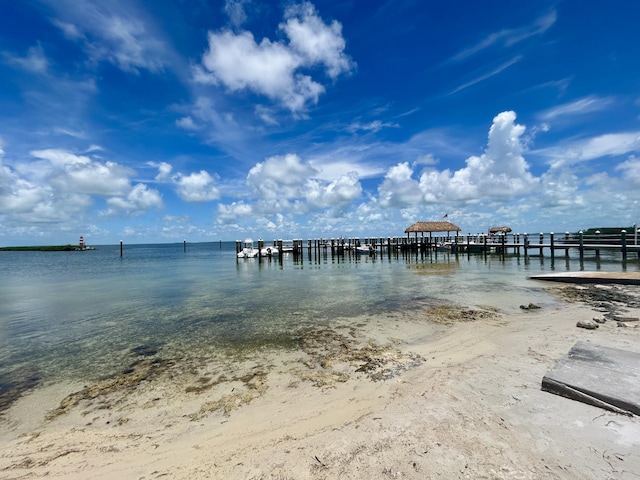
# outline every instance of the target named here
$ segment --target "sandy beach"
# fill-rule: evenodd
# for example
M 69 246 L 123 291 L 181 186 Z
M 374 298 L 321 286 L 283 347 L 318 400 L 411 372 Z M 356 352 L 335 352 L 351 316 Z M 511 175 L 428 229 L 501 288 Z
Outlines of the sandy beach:
M 576 327 L 577 321 L 601 317 L 612 310 L 627 317 L 640 317 L 640 293 L 637 287 L 544 284 L 564 300 L 541 308 L 498 310 L 484 305 L 470 308 L 447 306 L 363 319 L 359 325 L 347 324 L 303 332 L 296 348 L 181 361 L 144 351 L 126 373 L 91 385 L 55 384 L 27 392 L 0 416 L 0 477 L 4 479 L 56 478 L 73 479 L 363 479 L 374 478 L 437 479 L 640 479 L 640 420 L 541 391 L 541 379 L 579 340 L 640 353 L 640 328 L 637 323 L 608 321 L 592 331 Z

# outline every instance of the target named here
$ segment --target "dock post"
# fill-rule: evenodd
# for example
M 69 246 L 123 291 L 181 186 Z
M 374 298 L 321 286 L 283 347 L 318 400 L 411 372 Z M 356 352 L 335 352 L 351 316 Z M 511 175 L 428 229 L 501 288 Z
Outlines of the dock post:
M 583 231 L 579 231 L 579 251 L 580 261 L 582 265 L 584 258 L 584 236 Z
M 564 241 L 565 244 L 568 244 L 569 236 L 569 232 L 565 232 L 565 236 Z M 565 248 L 565 257 L 568 258 L 569 256 L 569 248 Z
M 626 230 L 622 230 L 621 232 L 621 236 L 622 248 L 621 246 L 623 260 L 626 261 L 627 259 L 627 253 Z
M 264 240 L 260 239 L 258 241 L 258 258 L 261 258 L 262 256 L 262 250 L 264 247 Z
M 539 250 L 540 256 L 543 256 L 543 248 L 544 234 L 541 232 L 539 236 L 540 249 Z
M 599 245 L 600 239 L 600 230 L 596 230 L 595 235 L 596 233 L 596 244 Z M 599 259 L 600 257 L 600 249 L 598 248 L 595 249 L 596 258 Z
M 121 239 L 120 244 L 120 257 L 124 256 L 123 255 L 123 242 Z
M 186 238 L 183 242 L 183 252 L 187 253 L 186 252 Z
M 525 231 L 523 240 L 524 252 L 525 257 L 527 257 L 528 253 L 528 249 L 529 241 L 528 235 Z
M 555 256 L 555 251 L 554 246 L 555 248 L 554 239 L 554 232 L 550 232 L 550 242 L 551 254 L 552 262 Z

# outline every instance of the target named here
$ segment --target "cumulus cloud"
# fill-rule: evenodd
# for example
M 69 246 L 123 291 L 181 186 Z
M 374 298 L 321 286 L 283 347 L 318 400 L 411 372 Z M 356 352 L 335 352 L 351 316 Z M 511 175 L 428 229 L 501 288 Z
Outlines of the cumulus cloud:
M 419 182 L 412 178 L 413 173 L 413 169 L 409 167 L 409 164 L 405 162 L 392 167 L 388 170 L 383 181 L 378 190 L 381 205 L 385 207 L 401 207 L 412 206 L 421 203 L 422 199 L 422 193 Z
M 217 222 L 223 223 L 231 221 L 235 221 L 239 218 L 246 217 L 253 215 L 254 211 L 251 205 L 243 202 L 234 202 L 230 205 L 220 204 L 218 205 L 217 214 Z
M 489 132 L 487 150 L 480 156 L 472 156 L 466 160 L 466 167 L 452 173 L 448 170 L 435 173 L 429 170 L 421 176 L 420 185 L 426 201 L 442 200 L 447 198 L 460 201 L 475 201 L 481 199 L 509 199 L 530 192 L 538 181 L 529 171 L 529 166 L 523 156 L 522 138 L 526 127 L 515 123 L 516 116 L 513 111 L 501 112 L 495 117 Z
M 249 172 L 247 179 L 247 183 L 260 198 L 265 199 L 290 198 L 302 196 L 304 192 L 304 186 L 309 178 L 316 174 L 317 170 L 307 163 L 304 163 L 298 155 L 292 154 L 288 154 L 283 156 L 274 156 L 267 159 L 263 162 L 256 164 Z
M 444 203 L 455 204 L 473 203 L 482 200 L 506 200 L 529 193 L 540 181 L 529 172 L 529 166 L 523 156 L 524 148 L 522 138 L 526 127 L 515 123 L 516 116 L 514 112 L 508 111 L 495 116 L 489 132 L 487 148 L 482 155 L 469 157 L 464 168 L 454 171 L 448 169 L 438 170 L 432 166 L 433 160 L 422 163 L 427 166 L 416 181 L 414 177 L 414 168 L 406 162 L 395 165 L 388 170 L 378 190 L 380 206 L 387 207 L 409 208 L 419 205 L 440 204 Z
M 200 172 L 187 175 L 178 174 L 175 179 L 178 195 L 184 200 L 192 202 L 201 202 L 215 200 L 221 197 L 218 189 L 214 184 L 214 180 L 208 172 L 201 170 Z
M 162 208 L 162 201 L 159 192 L 141 183 L 131 186 L 130 177 L 135 173 L 132 169 L 110 161 L 99 161 L 87 155 L 79 155 L 63 149 L 32 150 L 31 154 L 35 161 L 30 162 L 16 163 L 14 170 L 0 163 L 0 213 L 5 213 L 9 222 L 29 221 L 34 222 L 66 222 L 78 219 L 92 203 L 94 198 L 104 198 L 109 207 L 108 214 L 118 211 L 139 212 L 151 208 Z
M 285 22 L 280 25 L 280 29 L 284 31 L 290 40 L 289 45 L 294 52 L 302 57 L 304 66 L 324 65 L 329 76 L 333 79 L 352 68 L 352 61 L 344 52 L 346 43 L 342 35 L 342 27 L 340 23 L 334 20 L 328 25 L 320 18 L 315 8 L 311 3 L 306 2 L 301 4 L 289 6 L 285 12 Z
M 356 172 L 351 172 L 333 181 L 328 183 L 315 180 L 308 181 L 305 186 L 305 197 L 308 203 L 316 208 L 329 207 L 344 207 L 351 204 L 354 200 L 360 197 L 362 193 L 362 187 Z
M 132 214 L 140 213 L 141 211 L 154 208 L 157 209 L 162 208 L 163 204 L 160 193 L 154 189 L 150 189 L 146 184 L 136 184 L 129 192 L 126 196 L 120 197 L 111 197 L 106 200 L 110 210 L 107 213 L 111 214 L 120 211 Z
M 616 171 L 620 171 L 622 173 L 623 181 L 628 184 L 630 184 L 635 188 L 640 188 L 640 158 L 634 157 L 630 157 L 627 161 L 623 162 L 616 167 Z
M 155 181 L 172 183 L 175 186 L 177 195 L 183 200 L 190 202 L 202 202 L 220 199 L 220 194 L 219 190 L 215 184 L 214 178 L 206 171 L 202 170 L 188 174 L 180 173 L 172 174 L 173 169 L 172 165 L 166 162 L 154 163 L 156 162 L 146 162 L 150 166 L 158 169 L 158 173 L 155 177 Z
M 218 221 L 233 221 L 237 217 L 260 214 L 265 215 L 275 215 L 284 210 L 294 214 L 301 214 L 320 209 L 332 209 L 336 212 L 341 211 L 362 195 L 362 187 L 356 172 L 350 172 L 328 181 L 318 178 L 318 170 L 295 154 L 270 157 L 254 166 L 247 175 L 247 184 L 250 188 L 251 201 L 218 206 Z
M 100 162 L 94 161 L 89 157 L 58 149 L 32 151 L 31 156 L 49 161 L 49 166 L 40 166 L 45 170 L 50 167 L 49 182 L 62 191 L 70 191 L 76 193 L 105 196 L 114 195 L 123 195 L 130 189 L 129 176 L 133 174 L 133 170 L 113 162 Z
M 295 112 L 303 111 L 309 103 L 317 103 L 319 97 L 324 91 L 324 86 L 301 70 L 323 66 L 326 74 L 333 79 L 352 68 L 352 63 L 344 52 L 345 44 L 341 31 L 341 25 L 335 21 L 328 25 L 320 18 L 314 6 L 309 3 L 287 8 L 285 12 L 285 20 L 279 27 L 288 37 L 289 43 L 264 38 L 258 43 L 251 32 L 245 31 L 237 33 L 228 30 L 208 33 L 208 50 L 202 55 L 202 63 L 194 68 L 194 79 L 201 83 L 221 85 L 233 92 L 247 90 L 263 95 Z

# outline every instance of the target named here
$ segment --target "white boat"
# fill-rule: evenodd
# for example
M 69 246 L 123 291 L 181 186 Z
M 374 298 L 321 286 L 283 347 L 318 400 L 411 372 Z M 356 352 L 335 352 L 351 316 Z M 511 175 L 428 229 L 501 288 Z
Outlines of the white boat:
M 370 244 L 366 244 L 355 247 L 356 253 L 372 255 L 375 254 L 375 248 Z
M 294 251 L 294 242 L 291 240 L 282 240 L 281 242 L 280 253 L 284 254 L 291 253 Z
M 252 238 L 247 238 L 244 242 L 244 247 L 237 255 L 238 258 L 253 258 L 258 256 L 259 250 L 254 247 Z
M 277 247 L 275 246 L 269 246 L 261 249 L 261 252 L 260 252 L 262 256 L 271 256 L 278 255 L 279 251 Z
M 436 250 L 442 252 L 451 252 L 453 246 L 451 242 L 439 242 L 436 246 Z

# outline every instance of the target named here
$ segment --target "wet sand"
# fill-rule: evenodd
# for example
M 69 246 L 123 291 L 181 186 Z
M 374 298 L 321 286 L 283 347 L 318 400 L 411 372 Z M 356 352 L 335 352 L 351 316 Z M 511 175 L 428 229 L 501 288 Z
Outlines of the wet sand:
M 541 378 L 580 340 L 640 353 L 640 322 L 608 320 L 593 331 L 576 327 L 576 321 L 616 314 L 629 318 L 640 317 L 640 293 L 636 286 L 550 286 L 568 302 L 502 312 L 483 306 L 468 308 L 446 306 L 374 318 L 301 332 L 295 348 L 251 351 L 211 358 L 163 358 L 162 352 L 139 356 L 125 373 L 90 385 L 54 384 L 26 393 L 0 416 L 0 477 L 8 479 L 49 478 L 82 479 L 298 479 L 369 478 L 452 479 L 633 479 L 640 473 L 640 418 L 621 415 L 541 391 Z

